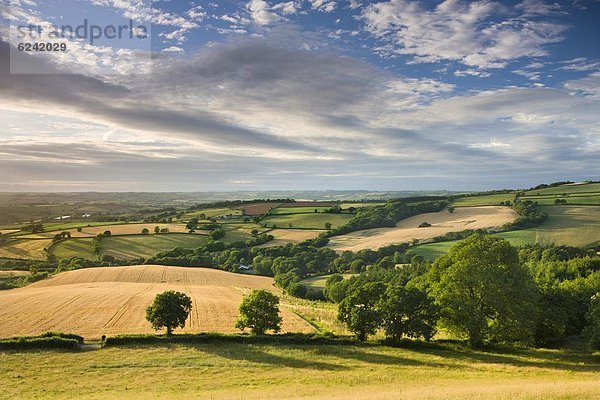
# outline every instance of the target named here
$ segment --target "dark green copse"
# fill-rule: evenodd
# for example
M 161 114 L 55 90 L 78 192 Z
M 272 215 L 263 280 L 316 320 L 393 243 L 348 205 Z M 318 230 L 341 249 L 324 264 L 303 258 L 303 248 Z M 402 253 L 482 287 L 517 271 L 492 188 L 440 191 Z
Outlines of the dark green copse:
M 243 331 L 246 328 L 250 328 L 253 334 L 263 334 L 268 330 L 272 330 L 275 332 L 280 332 L 282 319 L 279 313 L 279 298 L 274 294 L 265 290 L 253 290 L 250 294 L 243 299 L 239 309 L 240 315 L 236 323 L 235 327 Z
M 348 296 L 341 301 L 338 312 L 338 319 L 342 322 L 346 323 L 348 329 L 356 335 L 358 340 L 365 341 L 368 337 L 376 332 L 379 326 L 380 318 L 376 305 L 385 289 L 384 283 L 378 282 L 371 282 L 359 287 Z
M 433 337 L 436 331 L 436 325 L 439 314 L 439 308 L 434 303 L 432 299 L 424 292 L 415 288 L 410 288 L 395 284 L 389 284 L 385 293 L 381 298 L 377 305 L 377 309 L 380 315 L 382 326 L 385 331 L 387 337 L 396 342 L 404 336 L 415 338 L 423 337 L 428 341 Z
M 192 308 L 192 301 L 190 297 L 183 293 L 174 291 L 166 291 L 155 296 L 153 303 L 146 309 L 146 318 L 151 324 L 154 329 L 158 330 L 164 327 L 167 329 L 167 337 L 172 334 L 173 329 L 185 326 L 185 322 Z
M 488 235 L 475 234 L 452 247 L 448 254 L 437 259 L 428 273 L 428 278 L 431 293 L 441 308 L 443 324 L 456 333 L 467 336 L 472 346 L 480 346 L 486 338 L 498 342 L 529 342 L 532 338 L 533 327 L 536 316 L 536 301 L 537 291 L 533 280 L 527 268 L 520 264 L 517 251 L 508 241 Z

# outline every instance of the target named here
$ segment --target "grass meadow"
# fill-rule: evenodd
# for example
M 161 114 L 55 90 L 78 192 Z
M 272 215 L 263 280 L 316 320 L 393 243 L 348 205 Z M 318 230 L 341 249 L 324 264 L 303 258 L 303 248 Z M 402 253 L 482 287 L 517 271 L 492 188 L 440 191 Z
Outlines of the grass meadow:
M 43 350 L 0 352 L 0 362 L 3 367 L 0 373 L 0 399 L 136 399 L 143 398 L 166 399 L 362 399 L 366 400 L 409 399 L 595 399 L 600 391 L 600 370 L 599 355 L 583 355 L 558 351 L 506 349 L 501 352 L 467 350 L 447 345 L 413 345 L 413 349 L 371 345 L 308 345 L 222 343 L 183 345 L 176 344 L 111 347 L 85 352 Z
M 506 194 L 494 194 L 478 196 L 467 197 L 457 198 L 452 204 L 453 206 L 458 207 L 486 206 L 487 205 L 498 205 L 502 202 L 510 201 L 512 203 L 514 202 L 516 194 L 514 193 L 508 193 Z

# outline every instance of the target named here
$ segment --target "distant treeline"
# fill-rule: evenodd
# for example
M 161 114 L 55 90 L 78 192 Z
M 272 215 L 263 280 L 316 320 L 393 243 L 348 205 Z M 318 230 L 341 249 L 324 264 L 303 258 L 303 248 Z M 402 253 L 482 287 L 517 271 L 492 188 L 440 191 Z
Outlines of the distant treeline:
M 297 201 L 295 199 L 286 198 L 282 199 L 265 199 L 243 200 L 233 200 L 221 201 L 206 203 L 201 203 L 190 206 L 187 210 L 190 211 L 195 211 L 210 208 L 233 207 L 239 206 L 247 204 L 258 203 L 267 203 L 271 202 L 284 203 L 294 203 Z

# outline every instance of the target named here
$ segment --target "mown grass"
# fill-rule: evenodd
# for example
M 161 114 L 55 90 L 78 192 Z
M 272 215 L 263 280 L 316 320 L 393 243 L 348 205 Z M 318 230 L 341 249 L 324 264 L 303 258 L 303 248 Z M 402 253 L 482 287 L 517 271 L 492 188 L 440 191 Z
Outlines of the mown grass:
M 115 236 L 102 239 L 102 255 L 107 254 L 119 259 L 124 259 L 124 260 L 142 257 L 147 258 L 151 257 L 162 251 L 170 250 L 176 247 L 189 248 L 196 248 L 206 240 L 208 236 L 187 234 L 162 234 L 158 235 L 145 235 Z
M 117 259 L 126 260 L 143 257 L 148 258 L 153 256 L 160 252 L 172 249 L 176 247 L 189 248 L 196 248 L 208 238 L 203 235 L 184 234 L 172 233 L 174 234 L 127 235 L 106 237 L 101 240 L 101 255 L 111 255 Z M 92 238 L 74 238 L 59 243 L 51 248 L 51 252 L 60 259 L 65 258 L 79 257 L 90 260 L 94 260 L 98 257 L 92 251 Z
M 289 224 L 292 224 L 291 228 L 310 229 L 325 229 L 325 224 L 328 222 L 335 228 L 345 224 L 355 216 L 352 214 L 314 213 L 306 214 L 280 215 L 274 215 L 264 218 L 261 222 L 267 226 L 272 227 L 275 225 L 280 228 L 290 228 Z
M 479 206 L 494 205 L 498 205 L 502 202 L 510 201 L 512 205 L 514 202 L 516 194 L 514 193 L 508 193 L 506 194 L 494 194 L 478 196 L 467 197 L 457 198 L 452 204 L 453 206 L 460 207 Z
M 189 345 L 175 344 L 111 347 L 85 352 L 51 350 L 0 352 L 2 390 L 0 399 L 29 398 L 54 399 L 128 399 L 150 398 L 173 399 L 193 398 L 198 399 L 409 399 L 595 399 L 600 391 L 600 364 L 597 356 L 557 351 L 533 350 L 473 351 L 450 345 L 414 345 L 410 348 L 398 348 L 375 345 L 328 345 L 252 344 L 221 342 L 217 343 Z

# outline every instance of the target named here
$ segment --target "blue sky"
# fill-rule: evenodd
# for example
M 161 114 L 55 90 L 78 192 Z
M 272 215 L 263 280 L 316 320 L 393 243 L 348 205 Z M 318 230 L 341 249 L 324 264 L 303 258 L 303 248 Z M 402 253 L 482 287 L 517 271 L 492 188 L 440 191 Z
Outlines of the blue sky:
M 539 0 L 466 2 L 460 1 L 261 0 L 194 2 L 128 0 L 54 1 L 15 0 L 3 2 L 0 52 L 0 167 L 0 190 L 75 191 L 79 190 L 156 191 L 306 189 L 359 189 L 382 190 L 443 189 L 469 190 L 532 186 L 546 181 L 600 179 L 600 1 L 591 0 L 552 2 Z M 151 36 L 136 43 L 102 38 L 93 44 L 73 38 L 46 38 L 69 45 L 67 52 L 31 54 L 16 51 L 15 28 L 23 24 L 79 24 L 84 17 L 101 26 L 132 20 L 149 28 Z M 36 71 L 35 75 L 17 74 L 26 70 Z

